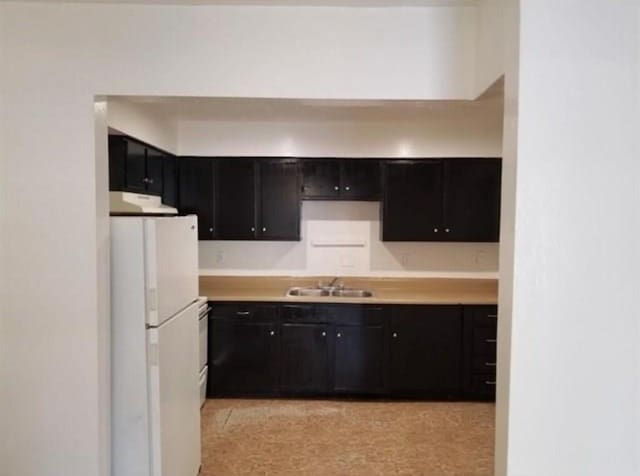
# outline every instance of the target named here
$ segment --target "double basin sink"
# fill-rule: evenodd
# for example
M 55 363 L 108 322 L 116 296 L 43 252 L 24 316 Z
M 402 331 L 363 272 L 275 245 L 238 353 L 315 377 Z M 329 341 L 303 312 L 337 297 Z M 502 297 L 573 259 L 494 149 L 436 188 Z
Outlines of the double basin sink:
M 373 297 L 373 292 L 365 289 L 361 289 L 338 287 L 292 287 L 287 290 L 286 297 L 333 297 L 356 298 L 362 298 Z

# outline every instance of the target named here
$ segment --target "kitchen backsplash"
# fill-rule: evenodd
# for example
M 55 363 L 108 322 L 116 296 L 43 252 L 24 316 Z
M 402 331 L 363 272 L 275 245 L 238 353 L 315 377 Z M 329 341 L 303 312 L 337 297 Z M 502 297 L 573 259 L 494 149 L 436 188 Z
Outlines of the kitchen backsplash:
M 497 277 L 498 263 L 498 243 L 385 243 L 380 240 L 379 202 L 318 202 L 304 201 L 302 208 L 302 241 L 296 242 L 201 241 L 199 246 L 201 275 L 301 275 L 378 276 L 408 276 Z

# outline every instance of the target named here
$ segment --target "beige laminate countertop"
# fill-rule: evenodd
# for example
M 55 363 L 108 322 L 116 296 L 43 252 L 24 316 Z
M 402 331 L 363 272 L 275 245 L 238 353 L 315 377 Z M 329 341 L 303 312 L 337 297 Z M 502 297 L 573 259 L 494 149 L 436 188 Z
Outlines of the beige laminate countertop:
M 496 279 L 415 278 L 341 278 L 339 282 L 350 288 L 360 288 L 372 291 L 375 296 L 366 298 L 316 297 L 286 297 L 287 288 L 298 286 L 303 287 L 315 286 L 319 281 L 326 283 L 333 278 L 327 277 L 280 277 L 236 276 L 232 277 L 200 276 L 200 295 L 214 301 L 296 302 L 331 303 L 413 304 L 497 304 L 498 283 Z

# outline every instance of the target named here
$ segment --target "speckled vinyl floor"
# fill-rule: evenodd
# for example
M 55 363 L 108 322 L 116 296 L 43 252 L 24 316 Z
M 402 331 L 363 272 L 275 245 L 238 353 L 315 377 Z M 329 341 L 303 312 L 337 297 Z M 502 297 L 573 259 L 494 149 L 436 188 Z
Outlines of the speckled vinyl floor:
M 445 402 L 361 402 L 349 401 L 216 399 L 207 401 L 202 413 L 203 460 L 201 476 L 269 475 L 324 476 L 359 475 L 491 476 L 493 466 L 494 405 L 487 403 Z

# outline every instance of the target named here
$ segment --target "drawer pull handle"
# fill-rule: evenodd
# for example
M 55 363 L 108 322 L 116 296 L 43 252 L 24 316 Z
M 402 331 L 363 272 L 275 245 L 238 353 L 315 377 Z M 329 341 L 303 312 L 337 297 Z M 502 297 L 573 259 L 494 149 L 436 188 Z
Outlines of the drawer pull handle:
M 488 367 L 495 367 L 496 365 L 496 363 L 494 362 L 485 362 L 485 364 L 484 365 Z
M 250 314 L 250 312 L 248 311 L 237 311 L 237 315 L 240 316 L 246 316 Z
M 496 343 L 497 341 L 497 339 L 485 339 L 485 342 L 488 343 Z
M 485 381 L 484 383 L 487 385 L 496 385 L 496 381 Z
M 496 319 L 497 319 L 497 314 L 490 314 L 486 316 L 489 318 Z

